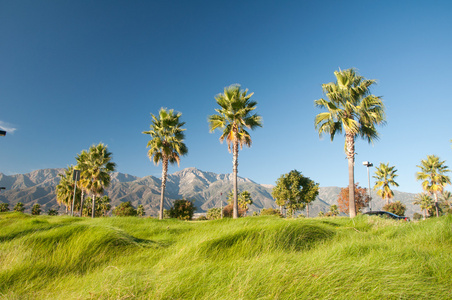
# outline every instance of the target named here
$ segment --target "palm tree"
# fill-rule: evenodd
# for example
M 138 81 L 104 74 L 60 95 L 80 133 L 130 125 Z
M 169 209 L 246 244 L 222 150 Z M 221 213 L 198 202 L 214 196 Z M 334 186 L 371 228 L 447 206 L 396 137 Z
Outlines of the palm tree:
M 171 109 L 169 110 L 161 108 L 158 116 L 151 114 L 152 120 L 149 131 L 145 131 L 142 133 L 151 135 L 151 139 L 146 146 L 149 147 L 148 156 L 150 160 L 157 166 L 161 160 L 162 164 L 162 174 L 161 193 L 160 204 L 159 219 L 163 219 L 164 197 L 167 177 L 168 163 L 174 164 L 175 162 L 179 167 L 180 157 L 188 153 L 188 149 L 184 142 L 184 135 L 182 126 L 185 125 L 185 122 L 180 122 L 181 113 L 176 113 Z
M 108 151 L 107 146 L 101 143 L 100 142 L 97 146 L 93 145 L 90 147 L 88 152 L 84 151 L 79 157 L 78 162 L 78 166 L 81 172 L 81 186 L 92 194 L 92 218 L 95 218 L 95 198 L 103 193 L 105 188 L 109 186 L 111 178 L 109 173 L 115 170 L 116 163 L 111 162 L 112 157 L 112 153 Z
M 74 201 L 73 196 L 74 198 L 74 189 L 75 185 L 72 177 L 74 166 L 70 165 L 65 169 L 63 174 L 58 174 L 60 177 L 60 181 L 56 188 L 57 203 L 60 205 L 63 204 L 66 206 L 66 213 L 68 213 L 68 210 L 71 206 L 72 201 Z M 78 205 L 78 201 L 80 198 L 80 193 L 77 189 L 76 194 L 76 205 Z
M 376 181 L 374 186 L 374 190 L 381 188 L 376 192 L 380 197 L 386 200 L 386 205 L 389 205 L 389 200 L 394 197 L 394 193 L 391 189 L 390 186 L 398 187 L 400 185 L 394 179 L 399 175 L 395 174 L 397 171 L 394 166 L 389 167 L 389 163 L 386 164 L 380 163 L 380 166 L 376 168 L 375 175 L 372 177 L 376 179 Z
M 420 205 L 420 207 L 423 213 L 423 218 L 425 221 L 426 217 L 426 211 L 429 211 L 432 206 L 433 199 L 427 194 L 425 193 L 421 193 L 416 196 L 415 201 L 413 201 L 413 204 L 418 205 Z
M 313 101 L 317 107 L 328 109 L 324 112 L 318 114 L 315 119 L 315 126 L 320 136 L 325 133 L 330 135 L 331 141 L 333 141 L 335 134 L 345 132 L 345 144 L 344 148 L 348 160 L 349 180 L 349 209 L 350 217 L 356 216 L 356 212 L 354 198 L 354 172 L 355 150 L 355 138 L 360 137 L 371 143 L 378 138 L 378 133 L 375 126 L 385 124 L 385 114 L 383 101 L 380 97 L 370 94 L 370 86 L 377 81 L 367 79 L 357 74 L 353 68 L 351 69 L 335 71 L 336 81 L 322 85 L 323 90 L 329 100 L 321 99 Z
M 238 205 L 237 184 L 239 145 L 241 150 L 244 145 L 251 147 L 252 141 L 250 135 L 246 129 L 254 130 L 257 127 L 262 127 L 262 117 L 256 114 L 252 114 L 252 111 L 256 109 L 257 102 L 249 100 L 254 93 L 247 94 L 249 89 L 242 90 L 238 84 L 223 88 L 224 92 L 215 96 L 215 99 L 220 108 L 214 110 L 218 113 L 208 117 L 210 132 L 212 132 L 217 128 L 223 130 L 222 134 L 220 138 L 220 142 L 227 141 L 229 153 L 232 146 L 233 160 L 233 188 L 234 192 L 233 213 L 233 218 L 238 218 Z
M 449 176 L 444 175 L 450 171 L 446 165 L 444 165 L 445 161 L 440 161 L 439 157 L 435 155 L 428 155 L 427 159 L 421 160 L 421 165 L 416 165 L 422 170 L 416 173 L 416 180 L 422 180 L 422 186 L 424 190 L 429 193 L 434 195 L 436 213 L 439 217 L 438 192 L 442 193 L 446 185 L 451 183 Z

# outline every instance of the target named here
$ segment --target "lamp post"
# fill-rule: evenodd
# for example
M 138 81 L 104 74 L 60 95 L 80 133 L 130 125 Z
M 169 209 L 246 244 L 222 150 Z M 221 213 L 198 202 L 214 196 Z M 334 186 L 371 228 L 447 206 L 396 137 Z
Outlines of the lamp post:
M 371 200 L 371 195 L 370 182 L 370 178 L 369 167 L 371 167 L 374 165 L 371 162 L 365 161 L 364 160 L 363 165 L 367 167 L 368 180 L 369 192 L 369 205 L 370 211 L 372 211 Z
M 6 131 L 2 130 L 0 130 L 0 136 L 5 136 L 6 135 Z

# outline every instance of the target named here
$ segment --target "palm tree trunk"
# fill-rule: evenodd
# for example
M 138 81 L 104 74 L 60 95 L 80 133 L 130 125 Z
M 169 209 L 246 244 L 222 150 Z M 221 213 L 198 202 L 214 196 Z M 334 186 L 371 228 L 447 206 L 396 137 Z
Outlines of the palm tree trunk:
M 164 197 L 164 196 L 166 185 L 167 176 L 168 164 L 168 159 L 165 157 L 164 156 L 162 163 L 162 176 L 161 193 L 160 204 L 159 219 L 162 220 L 163 218 Z
M 83 209 L 84 191 L 82 188 L 81 195 L 81 200 L 80 213 L 80 217 L 82 217 Z
M 346 133 L 346 152 L 348 160 L 349 182 L 349 212 L 350 218 L 352 218 L 356 216 L 355 198 L 354 187 L 354 164 L 355 158 L 354 160 L 355 153 L 354 136 L 350 133 Z
M 438 199 L 437 192 L 434 192 L 435 200 L 436 218 L 437 217 L 439 217 L 439 208 Z
M 236 138 L 233 143 L 234 143 L 233 148 L 233 187 L 234 191 L 233 210 L 233 218 L 236 219 L 238 218 L 238 193 L 237 189 L 238 159 L 238 141 Z
M 92 202 L 93 200 L 92 205 L 92 218 L 96 217 L 95 216 L 95 194 L 93 194 L 92 197 Z

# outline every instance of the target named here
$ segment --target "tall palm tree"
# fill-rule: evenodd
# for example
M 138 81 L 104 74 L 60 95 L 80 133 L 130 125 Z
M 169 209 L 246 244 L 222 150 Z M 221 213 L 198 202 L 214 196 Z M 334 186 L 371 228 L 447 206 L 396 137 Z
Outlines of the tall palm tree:
M 81 190 L 80 205 L 80 216 L 83 216 L 83 211 L 84 197 L 87 190 L 87 186 L 89 185 L 89 179 L 81 176 L 79 182 L 79 189 Z M 83 162 L 87 160 L 88 158 L 88 153 L 86 150 L 82 150 L 82 152 L 76 156 L 77 165 L 74 168 L 81 171 L 82 174 L 82 169 L 86 166 Z
M 188 149 L 184 142 L 184 131 L 187 130 L 182 128 L 185 124 L 185 122 L 180 122 L 181 113 L 176 113 L 171 109 L 169 110 L 161 108 L 158 116 L 151 114 L 152 120 L 149 131 L 145 131 L 142 133 L 151 135 L 151 139 L 146 146 L 149 147 L 148 156 L 150 160 L 157 166 L 161 160 L 162 164 L 162 174 L 161 193 L 160 204 L 159 219 L 163 219 L 164 194 L 165 192 L 167 178 L 168 164 L 180 163 L 180 157 L 188 153 Z
M 357 74 L 353 68 L 350 69 L 334 71 L 337 81 L 321 85 L 328 99 L 321 99 L 313 101 L 317 107 L 328 109 L 324 112 L 318 114 L 315 119 L 315 127 L 321 137 L 324 133 L 330 135 L 331 141 L 333 141 L 335 134 L 345 132 L 345 144 L 344 149 L 348 160 L 349 180 L 349 209 L 350 217 L 356 216 L 356 212 L 354 198 L 354 172 L 355 150 L 355 139 L 359 137 L 364 139 L 371 143 L 378 138 L 378 133 L 375 126 L 385 124 L 385 109 L 382 99 L 370 93 L 370 87 L 377 81 L 367 79 Z
M 95 218 L 95 197 L 103 194 L 105 188 L 109 186 L 111 181 L 110 172 L 114 171 L 116 164 L 111 161 L 112 157 L 112 153 L 108 151 L 107 146 L 101 143 L 100 142 L 97 146 L 93 145 L 90 147 L 88 152 L 83 153 L 82 160 L 78 162 L 81 173 L 81 185 L 92 194 L 92 218 Z
M 374 190 L 381 188 L 376 192 L 380 197 L 386 200 L 386 205 L 389 205 L 389 200 L 394 197 L 394 193 L 391 189 L 391 185 L 397 187 L 400 185 L 394 180 L 398 175 L 396 174 L 397 170 L 394 166 L 389 167 L 389 163 L 386 164 L 380 163 L 380 166 L 376 168 L 375 175 L 372 177 L 376 179 L 376 181 L 374 186 Z
M 214 110 L 218 113 L 208 117 L 210 132 L 212 132 L 217 128 L 223 131 L 219 142 L 227 141 L 229 153 L 232 146 L 233 160 L 233 188 L 234 192 L 233 213 L 233 218 L 238 218 L 237 173 L 238 175 L 238 159 L 239 145 L 241 150 L 244 145 L 251 147 L 252 141 L 250 135 L 246 129 L 253 130 L 258 127 L 262 127 L 262 117 L 252 113 L 256 108 L 257 102 L 249 100 L 254 93 L 248 94 L 248 89 L 242 90 L 238 84 L 223 88 L 224 92 L 215 96 L 215 99 L 220 108 Z
M 445 174 L 451 171 L 444 165 L 445 161 L 440 161 L 439 157 L 435 155 L 428 155 L 427 159 L 421 160 L 421 165 L 416 165 L 422 170 L 416 173 L 416 179 L 422 181 L 422 186 L 424 190 L 429 193 L 434 195 L 435 205 L 436 211 L 436 215 L 439 216 L 438 196 L 438 192 L 442 193 L 446 184 L 451 184 L 450 177 Z

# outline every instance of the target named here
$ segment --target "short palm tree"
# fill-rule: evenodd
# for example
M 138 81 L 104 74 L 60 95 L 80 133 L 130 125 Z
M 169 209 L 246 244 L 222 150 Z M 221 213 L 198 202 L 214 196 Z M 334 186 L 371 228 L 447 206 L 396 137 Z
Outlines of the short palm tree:
M 151 114 L 152 120 L 149 131 L 145 131 L 142 133 L 151 135 L 151 139 L 146 146 L 149 147 L 148 155 L 149 159 L 157 165 L 162 161 L 162 175 L 161 192 L 159 218 L 163 220 L 164 196 L 167 178 L 168 164 L 180 163 L 180 157 L 188 153 L 188 149 L 184 142 L 184 133 L 185 129 L 181 128 L 186 122 L 180 122 L 181 113 L 176 113 L 171 109 L 169 110 L 161 108 L 158 116 Z
M 416 173 L 416 179 L 422 181 L 422 186 L 425 191 L 433 195 L 435 201 L 436 215 L 439 216 L 438 196 L 438 192 L 442 193 L 446 184 L 451 184 L 450 177 L 445 174 L 451 172 L 445 164 L 445 161 L 440 161 L 439 157 L 435 155 L 428 155 L 427 159 L 421 160 L 421 165 L 416 166 L 422 170 Z
M 418 194 L 412 204 L 419 205 L 423 213 L 423 217 L 425 221 L 426 218 L 426 212 L 430 210 L 432 208 L 433 200 L 429 195 L 425 193 L 420 193 L 422 194 Z
M 315 127 L 321 137 L 324 134 L 329 134 L 332 142 L 337 132 L 338 133 L 345 131 L 345 144 L 344 148 L 348 160 L 349 178 L 349 209 L 350 217 L 356 216 L 355 200 L 354 193 L 354 172 L 355 150 L 355 138 L 360 137 L 371 143 L 378 138 L 378 133 L 375 126 L 385 124 L 385 114 L 383 101 L 380 97 L 370 94 L 370 87 L 377 81 L 367 79 L 357 74 L 354 69 L 334 71 L 337 81 L 321 85 L 328 99 L 319 99 L 314 102 L 316 106 L 328 110 L 318 114 L 315 119 Z
M 84 189 L 90 192 L 92 196 L 92 218 L 95 218 L 95 200 L 96 196 L 99 197 L 104 193 L 104 189 L 110 185 L 111 178 L 109 173 L 115 171 L 116 164 L 111 161 L 112 157 L 112 153 L 108 151 L 107 146 L 101 143 L 100 142 L 97 146 L 93 145 L 90 147 L 88 152 L 83 151 L 78 160 L 78 167 L 81 171 L 80 182 Z
M 374 187 L 374 191 L 378 189 L 377 194 L 386 201 L 386 205 L 389 205 L 389 200 L 394 197 L 394 193 L 391 189 L 391 185 L 397 187 L 400 185 L 394 180 L 398 175 L 396 174 L 397 170 L 394 166 L 389 167 L 389 163 L 386 164 L 380 163 L 380 166 L 376 168 L 375 175 L 372 177 L 376 179 Z
M 210 132 L 212 132 L 216 129 L 222 130 L 222 134 L 220 137 L 220 142 L 226 141 L 228 145 L 228 150 L 233 153 L 233 189 L 234 193 L 233 212 L 233 218 L 238 218 L 238 206 L 237 183 L 239 145 L 241 150 L 244 144 L 250 148 L 252 141 L 248 130 L 253 130 L 258 127 L 262 127 L 262 117 L 252 113 L 256 108 L 257 102 L 249 100 L 254 93 L 248 94 L 248 90 L 242 90 L 238 84 L 224 88 L 224 93 L 216 94 L 215 99 L 220 108 L 214 110 L 218 113 L 208 117 Z
M 60 181 L 56 187 L 57 202 L 59 205 L 64 204 L 66 207 L 66 213 L 68 213 L 69 208 L 72 207 L 72 201 L 74 201 L 74 190 L 75 184 L 72 177 L 74 166 L 71 165 L 66 168 L 62 174 L 58 174 L 60 177 Z M 78 201 L 80 198 L 80 192 L 76 190 L 76 206 L 78 205 Z

